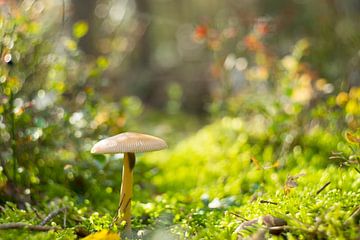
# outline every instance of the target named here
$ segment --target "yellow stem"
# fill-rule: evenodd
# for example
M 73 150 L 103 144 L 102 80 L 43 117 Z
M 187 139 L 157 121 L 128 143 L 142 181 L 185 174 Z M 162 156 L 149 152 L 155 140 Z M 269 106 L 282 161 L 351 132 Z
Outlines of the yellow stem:
M 125 228 L 125 232 L 131 233 L 131 200 L 132 196 L 133 174 L 133 169 L 135 165 L 135 154 L 133 153 L 124 153 L 123 173 L 122 174 L 122 182 L 120 194 L 120 198 L 118 214 L 118 218 L 120 222 L 125 221 L 126 223 Z

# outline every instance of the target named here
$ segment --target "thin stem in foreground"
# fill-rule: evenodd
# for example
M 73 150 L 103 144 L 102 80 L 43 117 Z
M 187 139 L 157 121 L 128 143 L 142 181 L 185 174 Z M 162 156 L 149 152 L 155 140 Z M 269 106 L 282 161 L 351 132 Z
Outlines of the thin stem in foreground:
M 12 91 L 11 90 L 9 102 L 10 102 L 10 127 L 11 127 L 10 131 L 11 137 L 11 144 L 13 163 L 13 181 L 16 186 L 17 182 L 17 160 L 17 156 L 16 141 L 15 126 L 15 122 L 14 103 L 14 95 Z

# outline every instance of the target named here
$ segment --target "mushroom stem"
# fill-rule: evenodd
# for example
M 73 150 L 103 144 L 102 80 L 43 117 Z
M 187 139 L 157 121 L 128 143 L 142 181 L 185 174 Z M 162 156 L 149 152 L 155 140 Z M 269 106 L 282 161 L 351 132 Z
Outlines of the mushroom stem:
M 132 196 L 133 174 L 133 169 L 135 165 L 135 154 L 133 153 L 124 153 L 124 161 L 123 166 L 122 181 L 120 195 L 120 200 L 118 210 L 119 208 L 118 214 L 118 218 L 120 222 L 125 221 L 126 223 L 125 228 L 125 232 L 130 232 L 131 230 L 131 200 Z

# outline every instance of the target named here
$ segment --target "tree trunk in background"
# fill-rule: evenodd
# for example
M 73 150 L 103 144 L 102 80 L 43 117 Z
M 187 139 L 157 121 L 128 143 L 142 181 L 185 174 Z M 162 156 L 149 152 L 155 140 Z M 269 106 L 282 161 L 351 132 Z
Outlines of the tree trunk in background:
M 127 84 L 129 89 L 131 93 L 141 97 L 143 101 L 147 101 L 151 98 L 152 94 L 151 85 L 155 84 L 152 80 L 152 72 L 150 68 L 152 49 L 151 45 L 151 41 L 149 33 L 149 27 L 151 23 L 151 19 L 146 16 L 151 16 L 151 12 L 150 7 L 148 0 L 135 0 L 137 11 L 137 20 L 139 23 L 139 38 L 136 44 L 135 50 L 132 54 L 131 65 L 131 70 L 130 77 Z
M 203 66 L 202 62 L 190 62 L 182 61 L 169 68 L 162 68 L 154 58 L 154 56 L 161 47 L 161 43 L 173 43 L 176 48 L 176 36 L 178 28 L 184 23 L 178 20 L 184 18 L 189 21 L 187 14 L 191 14 L 192 11 L 186 7 L 186 11 L 182 11 L 186 4 L 181 1 L 168 1 L 161 6 L 154 5 L 153 1 L 149 0 L 134 0 L 136 4 L 138 21 L 141 35 L 136 44 L 135 50 L 132 54 L 131 65 L 127 74 L 126 83 L 126 89 L 133 95 L 139 96 L 143 102 L 157 108 L 165 108 L 168 100 L 167 89 L 170 83 L 177 83 L 184 89 L 184 95 L 182 101 L 183 110 L 200 113 L 204 112 L 204 101 L 208 99 L 209 90 L 206 72 L 207 66 Z
M 72 18 L 72 23 L 82 20 L 88 23 L 89 27 L 89 30 L 87 34 L 80 40 L 79 44 L 79 48 L 84 52 L 87 54 L 92 55 L 96 55 L 98 54 L 95 46 L 95 38 L 96 34 L 95 25 L 95 17 L 94 12 L 96 5 L 96 0 L 72 0 L 72 7 L 73 11 Z
M 150 15 L 151 17 L 151 13 L 149 5 L 148 0 L 135 0 L 136 5 L 138 13 L 138 20 L 141 24 L 143 34 L 137 45 L 137 64 L 138 64 L 140 68 L 147 68 L 151 67 L 149 66 L 151 58 L 150 43 L 150 38 L 148 28 L 151 20 L 147 19 L 149 18 L 141 17 L 145 15 L 143 14 Z

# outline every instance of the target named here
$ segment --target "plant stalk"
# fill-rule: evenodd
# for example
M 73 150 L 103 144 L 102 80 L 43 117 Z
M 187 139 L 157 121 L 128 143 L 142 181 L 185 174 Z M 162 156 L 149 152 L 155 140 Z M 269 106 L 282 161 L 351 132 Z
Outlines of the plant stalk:
M 15 122 L 14 103 L 14 96 L 12 90 L 10 93 L 10 97 L 9 101 L 10 105 L 10 126 L 11 144 L 12 153 L 13 163 L 13 181 L 16 186 L 17 182 L 17 154 L 16 143 L 15 126 Z
M 120 198 L 118 214 L 119 224 L 123 221 L 127 222 L 126 223 L 125 228 L 125 233 L 130 235 L 131 231 L 131 200 L 132 196 L 133 174 L 133 169 L 135 165 L 135 154 L 133 153 L 124 153 L 124 161 L 123 166 L 122 181 L 120 194 Z

